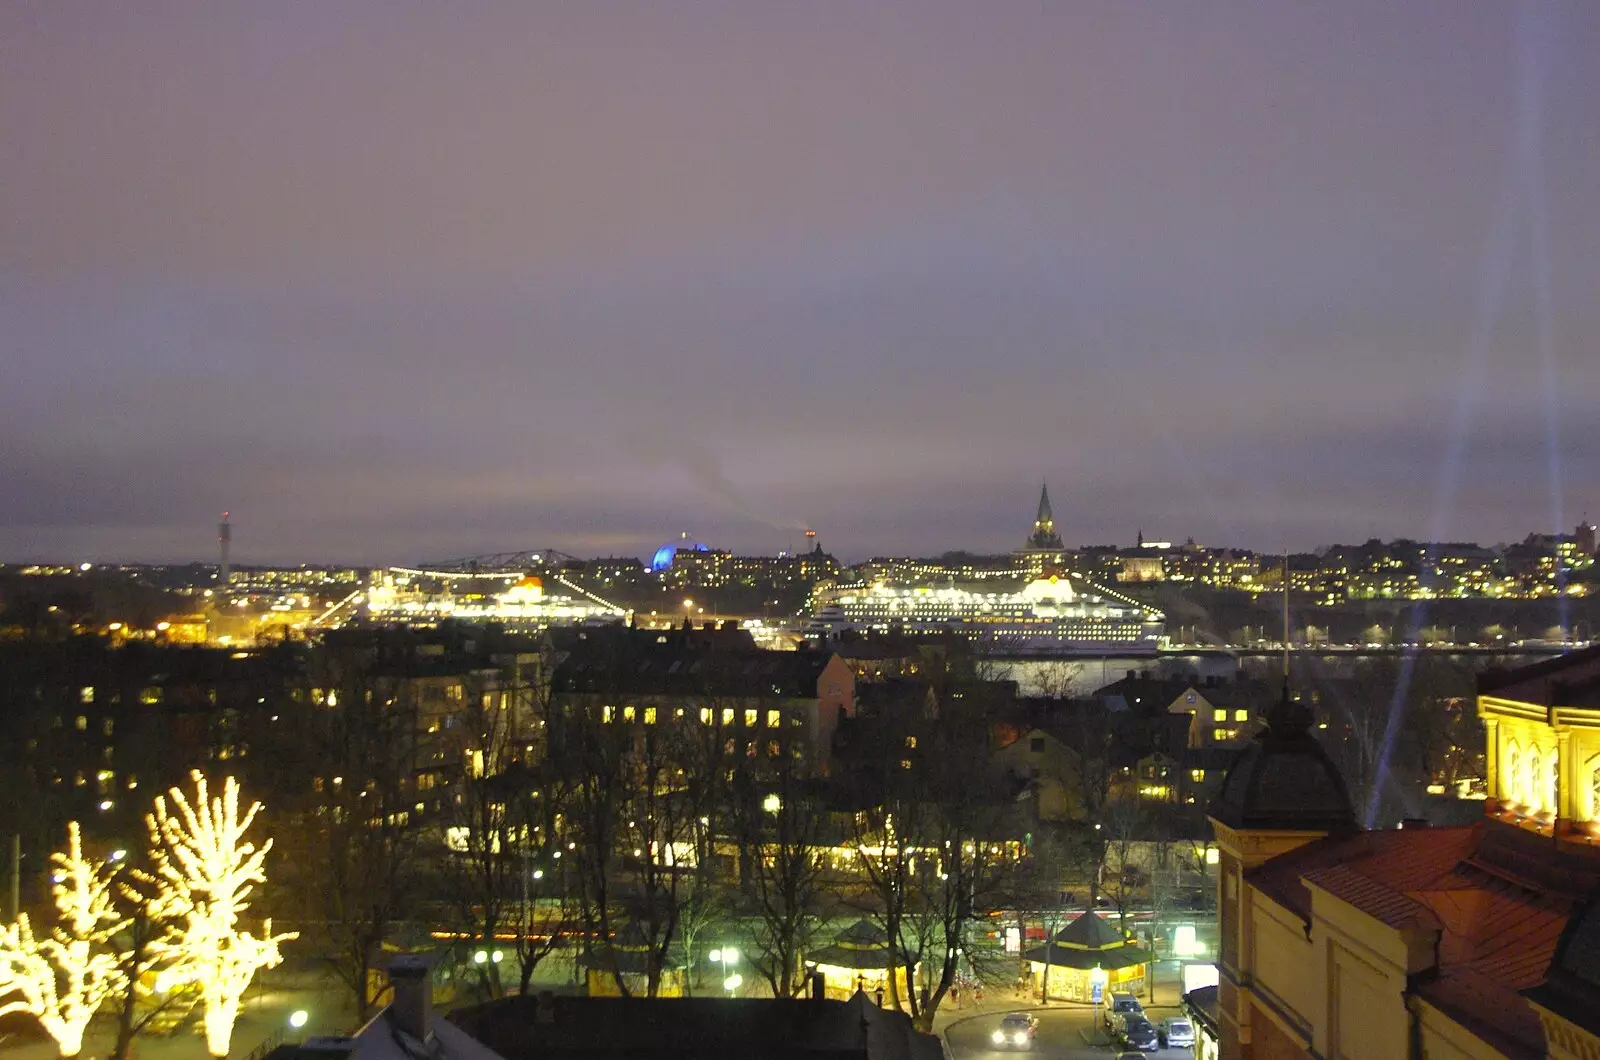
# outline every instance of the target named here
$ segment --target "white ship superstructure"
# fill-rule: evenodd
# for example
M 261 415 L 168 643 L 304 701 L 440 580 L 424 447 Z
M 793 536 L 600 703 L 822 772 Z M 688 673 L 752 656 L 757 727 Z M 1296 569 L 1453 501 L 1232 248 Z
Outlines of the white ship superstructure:
M 520 573 L 467 573 L 430 571 L 407 568 L 391 568 L 376 577 L 366 596 L 363 612 L 373 621 L 426 625 L 447 619 L 469 622 L 495 622 L 513 629 L 533 630 L 555 626 L 626 620 L 627 611 L 602 599 L 559 576 L 553 576 L 554 590 L 547 590 L 544 578 Z
M 918 633 L 955 632 L 981 643 L 1021 654 L 1084 654 L 1153 652 L 1160 646 L 1165 615 L 1124 594 L 1099 586 L 1073 574 L 1049 573 L 1041 576 L 936 585 L 900 585 L 882 582 L 837 583 L 821 586 L 815 595 L 811 628 L 817 632 L 862 631 Z

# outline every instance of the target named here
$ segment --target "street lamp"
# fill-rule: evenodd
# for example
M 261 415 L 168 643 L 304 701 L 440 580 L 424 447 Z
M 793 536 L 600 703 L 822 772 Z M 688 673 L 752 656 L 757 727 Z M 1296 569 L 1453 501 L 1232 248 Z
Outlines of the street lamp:
M 305 1027 L 309 1018 L 308 1011 L 301 1009 L 291 1013 L 288 1019 L 288 1023 L 290 1027 L 297 1030 Z
M 1092 998 L 1096 1009 L 1096 1024 L 1097 1028 L 1103 1024 L 1100 1011 L 1104 998 L 1104 991 L 1108 978 L 1107 974 L 1098 964 L 1089 974 Z
M 741 953 L 733 946 L 727 946 L 719 949 L 713 949 L 708 953 L 708 957 L 711 962 L 719 965 L 724 978 L 723 985 L 726 991 L 731 994 L 742 984 L 742 976 L 729 971 L 730 966 L 737 964 Z

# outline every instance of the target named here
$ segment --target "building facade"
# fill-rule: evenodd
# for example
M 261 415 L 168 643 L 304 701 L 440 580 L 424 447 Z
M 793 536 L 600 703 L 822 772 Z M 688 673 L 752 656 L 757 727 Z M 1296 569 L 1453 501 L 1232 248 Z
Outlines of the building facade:
M 1469 827 L 1367 831 L 1356 826 L 1341 777 L 1309 735 L 1310 713 L 1284 700 L 1231 771 L 1210 814 L 1221 853 L 1221 955 L 1217 1010 L 1218 1050 L 1223 1058 L 1600 1056 L 1600 931 L 1593 910 L 1600 891 L 1600 843 L 1593 775 L 1600 761 L 1600 654 L 1597 648 L 1484 681 L 1478 705 L 1488 727 L 1490 789 L 1483 819 Z

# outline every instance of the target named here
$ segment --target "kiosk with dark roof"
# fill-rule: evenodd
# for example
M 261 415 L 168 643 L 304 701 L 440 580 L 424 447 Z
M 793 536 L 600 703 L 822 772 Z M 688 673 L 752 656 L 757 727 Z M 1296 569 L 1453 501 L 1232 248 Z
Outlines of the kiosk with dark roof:
M 1085 1001 L 1092 999 L 1093 971 L 1100 968 L 1105 974 L 1104 989 L 1106 993 L 1142 993 L 1152 952 L 1139 946 L 1130 934 L 1116 927 L 1092 911 L 1086 911 L 1057 932 L 1049 941 L 1026 951 L 1023 956 L 1029 963 L 1034 989 L 1043 998 Z

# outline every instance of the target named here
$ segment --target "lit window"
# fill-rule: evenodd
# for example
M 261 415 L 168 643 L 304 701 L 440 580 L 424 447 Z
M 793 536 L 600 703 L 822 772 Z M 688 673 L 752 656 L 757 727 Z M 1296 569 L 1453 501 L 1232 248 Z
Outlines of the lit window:
M 1201 782 L 1204 780 L 1205 772 L 1203 769 L 1192 769 L 1190 772 L 1191 780 L 1197 782 Z
M 1249 721 L 1249 712 L 1245 709 L 1239 709 L 1234 711 L 1234 721 L 1242 723 Z
M 776 709 L 769 709 L 766 713 L 766 726 L 770 728 L 775 728 L 781 726 L 781 712 Z
M 755 727 L 758 723 L 759 712 L 755 709 L 746 709 L 744 712 L 744 725 L 747 727 Z
M 75 728 L 79 731 L 86 731 L 87 727 L 87 717 L 83 715 L 78 715 L 75 719 Z
M 713 716 L 711 708 L 707 707 L 702 707 L 699 711 L 699 719 L 702 724 L 711 724 Z
M 80 702 L 84 704 L 89 704 L 94 702 L 95 696 L 95 689 L 90 686 L 80 687 Z
M 915 749 L 917 746 L 917 737 L 913 735 L 905 737 L 905 746 L 909 749 Z
M 902 759 L 900 765 L 903 770 L 910 770 L 912 767 L 912 762 L 908 759 Z
M 731 726 L 734 722 L 734 710 L 731 708 L 723 708 L 721 712 L 721 724 L 724 726 Z
M 1218 708 L 1213 710 L 1213 721 L 1219 723 L 1228 721 L 1228 713 L 1226 709 Z
M 103 734 L 108 737 L 113 736 L 114 726 L 114 720 L 111 718 L 105 718 L 103 721 Z
M 637 716 L 635 707 L 631 705 L 623 707 L 623 721 L 629 723 L 635 722 Z
M 602 708 L 602 719 L 603 723 L 610 723 L 613 721 L 614 707 L 610 705 L 604 705 Z
M 652 706 L 644 708 L 643 715 L 643 720 L 644 724 L 651 725 L 655 724 L 657 719 L 657 708 Z

